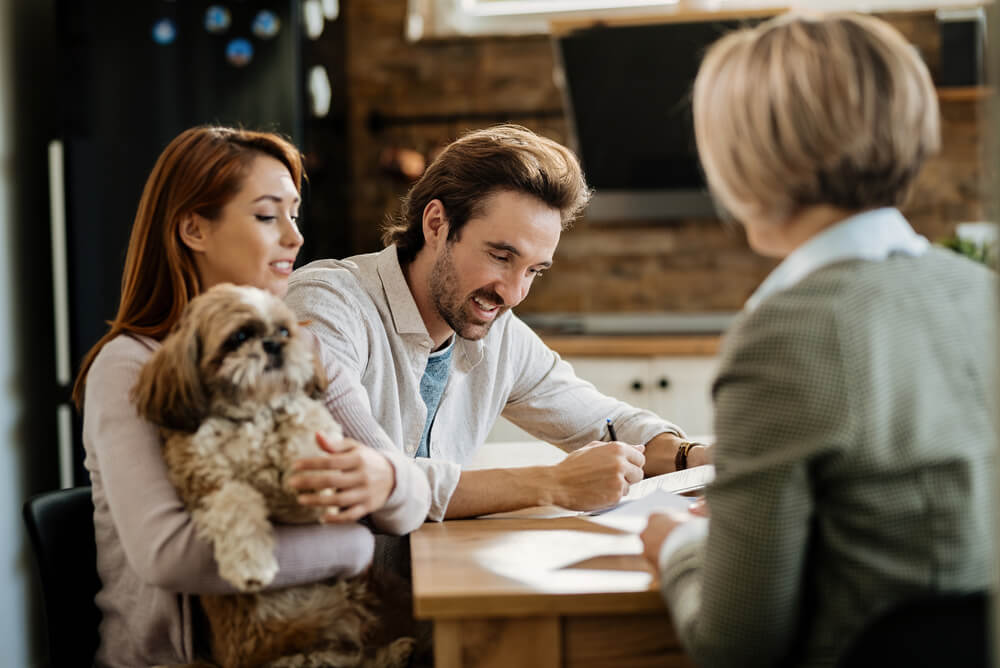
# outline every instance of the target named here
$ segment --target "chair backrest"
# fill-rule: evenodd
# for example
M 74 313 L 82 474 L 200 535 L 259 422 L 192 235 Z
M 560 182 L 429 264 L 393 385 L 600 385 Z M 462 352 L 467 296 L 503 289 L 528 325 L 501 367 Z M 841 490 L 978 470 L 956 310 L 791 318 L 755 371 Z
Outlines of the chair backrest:
M 988 630 L 990 598 L 988 593 L 980 591 L 965 593 L 940 593 L 902 602 L 876 618 L 861 631 L 837 663 L 837 668 L 856 668 L 904 666 L 910 668 L 951 666 L 966 668 L 986 667 L 991 665 L 991 650 Z
M 94 509 L 90 486 L 43 493 L 28 499 L 23 506 L 24 521 L 34 549 L 43 596 L 51 666 L 90 666 L 98 646 L 101 614 L 93 600 L 101 585 L 97 571 L 95 536 L 93 518 Z

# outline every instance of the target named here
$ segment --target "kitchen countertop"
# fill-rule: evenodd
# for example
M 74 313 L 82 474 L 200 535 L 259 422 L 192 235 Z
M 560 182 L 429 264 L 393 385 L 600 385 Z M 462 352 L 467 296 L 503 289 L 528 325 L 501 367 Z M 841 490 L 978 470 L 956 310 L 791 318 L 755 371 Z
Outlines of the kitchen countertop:
M 647 335 L 577 335 L 538 333 L 547 345 L 564 357 L 569 356 L 581 357 L 590 356 L 606 357 L 679 356 L 712 356 L 718 353 L 722 334 L 681 335 L 673 334 Z
M 711 356 L 717 354 L 722 334 L 729 326 L 737 314 L 733 312 L 682 312 L 562 313 L 547 312 L 519 314 L 520 318 L 537 332 L 548 345 L 562 356 Z
M 665 312 L 560 312 L 518 313 L 518 317 L 538 333 L 585 335 L 623 335 L 632 336 L 655 335 L 717 335 L 727 330 L 739 312 L 730 311 L 702 312 Z

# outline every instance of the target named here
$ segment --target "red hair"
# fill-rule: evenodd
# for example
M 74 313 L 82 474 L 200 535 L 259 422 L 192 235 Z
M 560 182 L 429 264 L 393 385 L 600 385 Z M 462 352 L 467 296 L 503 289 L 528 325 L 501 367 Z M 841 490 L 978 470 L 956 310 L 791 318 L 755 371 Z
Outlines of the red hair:
M 286 165 L 298 191 L 304 176 L 301 154 L 290 142 L 276 134 L 223 127 L 200 126 L 186 130 L 171 141 L 159 157 L 144 187 L 130 236 L 122 279 L 119 308 L 109 330 L 89 351 L 83 361 L 73 389 L 72 397 L 78 408 L 82 408 L 86 378 L 93 361 L 106 343 L 125 332 L 162 339 L 178 319 L 186 304 L 202 290 L 192 253 L 180 238 L 179 229 L 182 221 L 194 213 L 210 220 L 217 220 L 223 208 L 241 188 L 246 174 L 255 158 L 261 155 L 273 157 Z

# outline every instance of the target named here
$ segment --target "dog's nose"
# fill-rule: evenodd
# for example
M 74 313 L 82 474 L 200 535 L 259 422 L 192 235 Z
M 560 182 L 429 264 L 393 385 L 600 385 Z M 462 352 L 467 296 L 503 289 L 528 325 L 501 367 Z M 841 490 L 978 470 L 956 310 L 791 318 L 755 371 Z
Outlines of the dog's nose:
M 282 343 L 271 339 L 264 339 L 262 342 L 262 346 L 265 352 L 271 355 L 275 355 L 281 352 L 282 348 Z

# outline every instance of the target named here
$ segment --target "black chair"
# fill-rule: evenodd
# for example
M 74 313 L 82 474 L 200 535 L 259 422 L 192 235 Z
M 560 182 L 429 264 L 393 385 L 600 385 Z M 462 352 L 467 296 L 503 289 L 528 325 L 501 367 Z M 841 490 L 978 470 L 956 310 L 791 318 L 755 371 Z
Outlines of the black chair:
M 51 666 L 91 666 L 98 646 L 101 614 L 93 599 L 101 586 L 96 564 L 96 548 L 93 517 L 94 510 L 90 486 L 42 493 L 27 500 L 23 507 L 23 517 L 34 549 L 42 591 Z
M 991 622 L 989 593 L 978 591 L 969 593 L 937 594 L 906 601 L 895 606 L 876 618 L 860 632 L 837 663 L 838 668 L 901 667 L 907 668 L 951 666 L 965 668 L 990 667 L 991 653 L 988 626 Z

